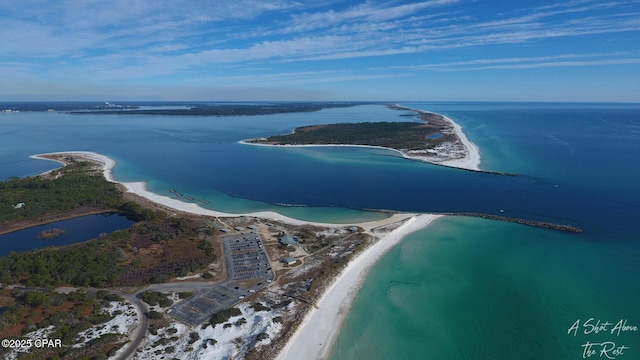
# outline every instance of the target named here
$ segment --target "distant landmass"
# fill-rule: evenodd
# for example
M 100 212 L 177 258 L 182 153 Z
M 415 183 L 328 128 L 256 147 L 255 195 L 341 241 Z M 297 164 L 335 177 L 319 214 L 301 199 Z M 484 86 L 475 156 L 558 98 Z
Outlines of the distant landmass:
M 252 142 L 279 145 L 291 145 L 314 144 L 332 145 L 343 144 L 378 146 L 402 150 L 413 150 L 431 148 L 441 143 L 457 140 L 455 134 L 442 134 L 443 126 L 438 124 L 411 122 L 368 122 L 366 123 L 348 123 L 317 125 L 298 127 L 292 134 L 272 136 L 265 139 L 257 139 Z
M 148 115 L 198 116 L 232 116 L 255 115 L 265 115 L 283 113 L 312 112 L 321 110 L 326 108 L 347 107 L 355 106 L 357 103 L 278 103 L 276 104 L 228 104 L 200 105 L 191 107 L 163 109 L 136 109 L 132 110 L 126 109 L 106 109 L 83 111 L 72 111 L 71 114 L 125 114 Z
M 190 102 L 143 102 L 139 103 L 127 102 L 120 103 L 104 102 L 0 102 L 0 112 L 68 112 L 74 114 L 126 114 L 149 115 L 198 116 L 231 116 L 254 115 L 265 115 L 281 113 L 312 112 L 328 108 L 350 107 L 366 103 L 360 102 L 288 102 L 240 103 Z

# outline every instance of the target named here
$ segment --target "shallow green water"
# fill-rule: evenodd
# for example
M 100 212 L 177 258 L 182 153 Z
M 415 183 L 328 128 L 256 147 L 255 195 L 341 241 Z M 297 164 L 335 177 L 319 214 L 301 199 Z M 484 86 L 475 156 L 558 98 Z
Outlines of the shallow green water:
M 627 345 L 626 358 L 632 359 L 640 353 L 640 332 L 586 334 L 582 323 L 590 318 L 615 323 L 622 319 L 640 320 L 640 309 L 629 302 L 638 300 L 634 275 L 640 249 L 637 244 L 626 242 L 614 245 L 593 241 L 586 235 L 575 235 L 488 220 L 450 217 L 438 220 L 432 226 L 408 237 L 398 246 L 390 251 L 372 270 L 353 305 L 352 310 L 334 347 L 332 359 L 582 359 L 584 343 L 610 341 L 618 346 Z M 579 318 L 581 322 L 575 336 L 566 333 Z

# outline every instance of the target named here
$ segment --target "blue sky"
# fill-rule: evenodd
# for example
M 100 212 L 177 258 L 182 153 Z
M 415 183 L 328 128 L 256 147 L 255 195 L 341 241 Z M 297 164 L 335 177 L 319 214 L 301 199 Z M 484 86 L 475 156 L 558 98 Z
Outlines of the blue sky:
M 603 101 L 640 102 L 640 0 L 519 1 L 515 0 L 348 1 L 334 0 L 245 0 L 187 1 L 141 0 L 79 1 L 1 0 L 0 5 L 0 101 L 25 100 L 315 100 L 518 101 Z

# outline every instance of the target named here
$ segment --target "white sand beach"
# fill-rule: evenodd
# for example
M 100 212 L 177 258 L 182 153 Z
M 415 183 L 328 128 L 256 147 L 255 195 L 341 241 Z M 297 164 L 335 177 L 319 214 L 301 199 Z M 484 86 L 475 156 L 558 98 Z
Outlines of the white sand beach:
M 416 151 L 406 152 L 391 148 L 378 146 L 368 145 L 338 144 L 319 144 L 287 145 L 265 144 L 257 142 L 253 142 L 245 140 L 239 142 L 247 145 L 264 146 L 287 147 L 357 147 L 390 150 L 396 152 L 405 158 L 449 167 L 477 171 L 481 171 L 479 167 L 480 163 L 480 152 L 478 147 L 468 139 L 462 130 L 462 127 L 451 119 L 443 115 L 427 111 L 405 107 L 396 104 L 397 107 L 416 112 L 420 114 L 434 114 L 439 115 L 448 122 L 450 123 L 453 129 L 463 146 L 464 157 L 460 158 L 445 155 L 445 156 L 434 157 L 424 150 Z
M 373 245 L 354 258 L 334 281 L 317 303 L 318 308 L 311 311 L 292 336 L 279 356 L 279 360 L 318 359 L 324 359 L 328 357 L 332 346 L 340 330 L 355 297 L 370 268 L 389 250 L 409 234 L 427 226 L 442 215 L 423 214 L 412 217 L 401 226 L 386 235 Z
M 380 238 L 381 234 L 372 234 L 372 229 L 402 221 L 406 222 L 394 230 L 385 234 L 374 244 L 355 257 L 333 282 L 317 304 L 319 308 L 312 311 L 289 340 L 280 357 L 284 359 L 313 359 L 326 357 L 347 315 L 352 302 L 372 265 L 385 253 L 409 234 L 427 226 L 441 215 L 400 213 L 381 220 L 357 224 L 369 233 Z M 110 172 L 117 162 L 106 156 L 92 152 L 71 151 L 36 155 L 32 158 L 51 160 L 46 155 L 66 155 L 89 160 L 101 164 L 104 175 L 107 180 L 121 184 L 130 192 L 171 209 L 202 215 L 227 217 L 248 216 L 277 220 L 292 224 L 310 224 L 328 227 L 344 227 L 344 224 L 315 223 L 290 218 L 274 212 L 260 212 L 240 214 L 227 213 L 205 209 L 194 203 L 186 203 L 176 199 L 156 194 L 147 190 L 145 182 L 117 182 Z
M 102 164 L 102 170 L 105 177 L 108 181 L 120 184 L 126 188 L 126 191 L 138 195 L 167 208 L 199 215 L 225 217 L 231 217 L 250 216 L 265 219 L 281 221 L 289 224 L 296 225 L 308 224 L 327 227 L 344 227 L 346 224 L 340 224 L 313 222 L 305 221 L 288 217 L 275 212 L 268 211 L 247 213 L 228 213 L 206 209 L 201 207 L 197 204 L 184 202 L 178 199 L 154 193 L 146 189 L 146 182 L 121 182 L 114 179 L 111 172 L 116 163 L 114 160 L 107 156 L 93 152 L 79 151 L 68 151 L 34 155 L 30 157 L 34 158 L 55 161 L 64 164 L 64 162 L 57 160 L 53 160 L 44 156 L 61 155 L 72 156 L 78 158 L 82 158 L 97 163 Z M 402 214 L 394 214 L 387 218 L 375 221 L 359 223 L 357 225 L 367 230 L 387 224 L 400 221 L 416 214 Z
M 439 163 L 439 164 L 458 168 L 473 170 L 479 171 L 480 159 L 480 152 L 478 147 L 468 139 L 462 130 L 461 126 L 455 122 L 451 119 L 443 115 L 439 114 L 445 119 L 451 123 L 457 135 L 466 149 L 466 154 L 464 158 L 445 161 Z

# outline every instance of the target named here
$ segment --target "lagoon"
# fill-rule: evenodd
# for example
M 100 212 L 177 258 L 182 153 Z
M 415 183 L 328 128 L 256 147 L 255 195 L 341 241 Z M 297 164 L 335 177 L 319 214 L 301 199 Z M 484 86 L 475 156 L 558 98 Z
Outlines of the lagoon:
M 25 229 L 2 235 L 0 235 L 0 256 L 6 256 L 12 251 L 19 252 L 43 248 L 53 246 L 63 246 L 91 240 L 114 231 L 128 228 L 135 222 L 117 214 L 111 213 L 88 215 L 76 218 L 58 221 Z M 64 234 L 50 239 L 42 239 L 38 237 L 41 232 L 52 229 L 60 229 L 64 230 Z

